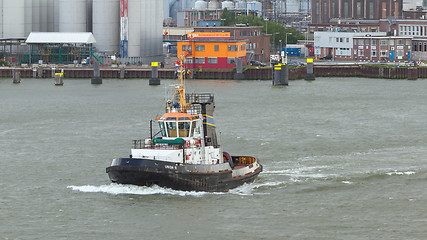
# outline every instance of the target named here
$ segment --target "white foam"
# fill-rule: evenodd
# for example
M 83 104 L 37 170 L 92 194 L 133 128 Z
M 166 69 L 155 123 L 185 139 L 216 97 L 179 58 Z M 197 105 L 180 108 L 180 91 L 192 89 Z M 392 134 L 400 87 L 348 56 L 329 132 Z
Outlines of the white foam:
M 114 195 L 126 194 L 141 195 L 147 195 L 164 194 L 168 195 L 189 196 L 197 196 L 195 197 L 202 196 L 209 193 L 205 192 L 185 191 L 179 191 L 160 187 L 155 185 L 150 187 L 130 185 L 124 185 L 112 183 L 108 185 L 94 186 L 90 185 L 80 186 L 70 186 L 66 187 L 76 191 L 91 193 L 106 193 Z
M 413 171 L 407 171 L 403 172 L 395 170 L 396 171 L 385 173 L 390 176 L 395 175 L 412 175 L 417 173 Z

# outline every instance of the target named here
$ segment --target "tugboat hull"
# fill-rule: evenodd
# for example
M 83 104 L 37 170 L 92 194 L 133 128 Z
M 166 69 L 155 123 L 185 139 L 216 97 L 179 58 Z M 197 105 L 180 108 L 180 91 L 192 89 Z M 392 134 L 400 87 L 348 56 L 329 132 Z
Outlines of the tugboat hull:
M 237 187 L 247 182 L 252 182 L 255 178 L 262 170 L 261 164 L 254 172 L 243 176 L 233 177 L 232 171 L 223 171 L 219 172 L 211 171 L 207 171 L 206 165 L 184 164 L 180 164 L 149 159 L 129 158 L 121 158 L 113 160 L 112 166 L 108 167 L 106 170 L 111 181 L 122 184 L 130 184 L 142 186 L 150 186 L 154 184 L 163 187 L 171 188 L 176 190 L 191 191 L 205 191 L 209 192 L 224 191 Z

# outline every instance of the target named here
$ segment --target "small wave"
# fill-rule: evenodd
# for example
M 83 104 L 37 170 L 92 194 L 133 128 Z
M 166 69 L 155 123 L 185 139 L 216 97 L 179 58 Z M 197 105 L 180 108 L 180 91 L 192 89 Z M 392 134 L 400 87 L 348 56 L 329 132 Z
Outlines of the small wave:
M 114 195 L 128 194 L 137 195 L 148 195 L 163 194 L 167 195 L 190 196 L 194 196 L 198 197 L 210 193 L 206 192 L 185 191 L 181 191 L 165 188 L 160 187 L 156 185 L 149 187 L 144 186 L 126 185 L 112 183 L 108 185 L 94 186 L 90 185 L 80 186 L 68 186 L 67 188 L 77 191 L 89 193 L 106 193 Z
M 386 173 L 386 174 L 390 176 L 395 175 L 413 175 L 417 173 L 414 171 L 407 171 L 403 172 L 395 170 L 395 171 L 390 172 Z
M 0 132 L 0 135 L 5 135 L 10 132 L 16 131 L 18 129 L 11 129 L 7 130 Z
M 264 188 L 273 188 L 281 186 L 286 184 L 286 182 L 278 181 L 274 182 L 272 182 L 256 183 L 257 182 L 251 183 L 246 183 L 236 188 L 229 190 L 229 193 L 239 195 L 253 195 L 255 194 L 254 191 Z M 261 194 L 263 193 L 258 193 Z

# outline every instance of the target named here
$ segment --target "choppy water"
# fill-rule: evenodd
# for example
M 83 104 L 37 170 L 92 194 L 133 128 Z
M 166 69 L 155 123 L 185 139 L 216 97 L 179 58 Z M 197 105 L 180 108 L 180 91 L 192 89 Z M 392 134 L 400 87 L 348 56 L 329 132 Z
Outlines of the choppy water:
M 113 157 L 128 156 L 132 139 L 138 139 L 149 135 L 148 121 L 161 112 L 166 86 L 173 82 L 163 80 L 161 86 L 151 88 L 146 80 L 105 80 L 101 86 L 92 86 L 89 80 L 65 80 L 65 86 L 55 87 L 52 80 L 23 79 L 21 84 L 16 85 L 9 79 L 0 79 L 0 239 L 426 239 L 427 213 L 427 143 L 426 79 L 414 81 L 348 78 L 338 79 L 318 78 L 315 82 L 292 81 L 288 88 L 273 88 L 270 81 L 189 81 L 187 90 L 214 92 L 216 101 L 215 120 L 226 150 L 232 153 L 258 156 L 264 166 L 264 171 L 253 184 L 244 185 L 227 193 L 203 193 L 177 191 L 155 187 L 124 186 L 110 183 L 105 170 Z

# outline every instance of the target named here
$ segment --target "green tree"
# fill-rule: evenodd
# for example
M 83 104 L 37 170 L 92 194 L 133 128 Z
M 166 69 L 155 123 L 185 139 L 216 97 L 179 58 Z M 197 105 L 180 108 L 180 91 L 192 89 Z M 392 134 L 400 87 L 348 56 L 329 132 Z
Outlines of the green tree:
M 234 24 L 235 22 L 235 14 L 232 12 L 228 11 L 227 7 L 226 9 L 225 7 L 221 15 L 221 26 L 230 26 Z
M 270 34 L 272 35 L 270 42 L 276 46 L 279 46 L 281 39 L 284 47 L 286 38 L 286 34 L 288 34 L 287 41 L 288 39 L 288 44 L 295 44 L 299 40 L 305 39 L 304 35 L 298 31 L 292 28 L 287 28 L 281 23 L 274 22 L 266 20 L 260 17 L 250 15 L 248 16 L 238 16 L 236 19 L 236 23 L 242 24 L 246 24 L 250 26 L 263 26 L 263 33 Z M 274 38 L 273 36 L 274 33 Z

